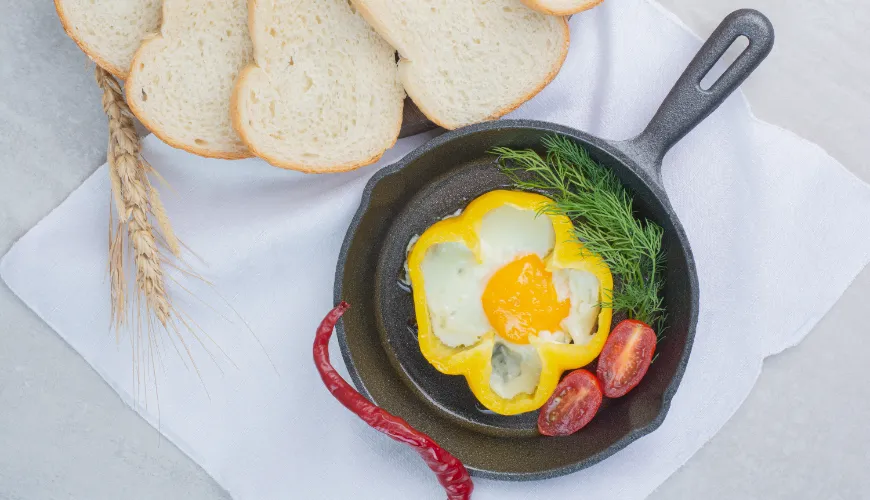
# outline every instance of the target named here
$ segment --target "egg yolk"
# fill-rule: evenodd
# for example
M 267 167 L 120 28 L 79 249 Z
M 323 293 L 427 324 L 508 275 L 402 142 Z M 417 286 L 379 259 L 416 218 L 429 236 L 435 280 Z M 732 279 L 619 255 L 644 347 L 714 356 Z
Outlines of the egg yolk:
M 493 328 L 505 339 L 518 344 L 528 344 L 528 336 L 545 330 L 552 332 L 560 330 L 560 322 L 570 314 L 570 300 L 560 301 L 552 281 L 552 273 L 547 270 L 544 263 L 538 255 L 532 254 L 516 260 L 499 269 L 488 282 L 482 297 L 483 308 Z

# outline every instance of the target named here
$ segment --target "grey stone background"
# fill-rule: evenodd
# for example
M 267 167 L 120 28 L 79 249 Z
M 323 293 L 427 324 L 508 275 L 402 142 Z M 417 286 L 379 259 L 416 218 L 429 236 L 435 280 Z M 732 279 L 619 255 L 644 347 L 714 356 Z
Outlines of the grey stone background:
M 870 425 L 870 391 L 867 380 L 870 327 L 865 315 L 870 295 L 870 270 L 865 270 L 837 305 L 802 344 L 768 360 L 760 380 L 745 404 L 717 436 L 652 495 L 651 499 L 780 499 L 801 500 L 870 498 Z M 0 500 L 84 499 L 225 499 L 229 496 L 195 465 L 129 409 L 87 364 L 4 286 L 0 284 Z M 88 61 L 62 31 L 50 0 L 0 0 L 0 243 L 0 254 L 74 190 L 105 159 L 105 123 Z M 744 87 L 757 115 L 817 142 L 864 180 L 870 181 L 870 40 L 865 31 L 870 22 L 870 3 L 859 0 L 661 0 L 696 32 L 705 37 L 730 10 L 751 5 L 769 14 L 778 30 L 778 44 L 771 57 Z

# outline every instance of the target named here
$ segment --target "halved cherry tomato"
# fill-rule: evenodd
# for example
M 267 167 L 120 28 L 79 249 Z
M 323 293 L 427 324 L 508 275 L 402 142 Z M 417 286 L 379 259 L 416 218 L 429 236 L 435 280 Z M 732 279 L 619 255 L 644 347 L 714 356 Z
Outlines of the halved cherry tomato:
M 650 326 L 642 322 L 634 320 L 624 320 L 618 324 L 610 334 L 600 355 L 597 370 L 597 374 L 603 386 L 605 395 L 610 398 L 622 397 L 638 385 L 649 369 L 656 347 L 656 334 Z
M 603 399 L 601 385 L 595 375 L 588 371 L 580 369 L 573 372 L 566 376 L 559 384 L 553 394 L 541 409 L 538 420 L 538 429 L 541 434 L 549 436 L 566 436 L 576 432 L 588 424 L 598 411 Z

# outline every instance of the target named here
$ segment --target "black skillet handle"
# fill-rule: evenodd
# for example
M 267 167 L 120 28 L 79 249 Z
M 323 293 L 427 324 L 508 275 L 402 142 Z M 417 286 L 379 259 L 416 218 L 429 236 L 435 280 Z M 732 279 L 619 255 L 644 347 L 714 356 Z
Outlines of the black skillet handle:
M 720 24 L 700 50 L 670 92 L 646 129 L 638 136 L 618 146 L 640 165 L 654 175 L 654 180 L 660 183 L 662 161 L 666 153 L 681 139 L 722 104 L 762 62 L 770 52 L 774 43 L 774 29 L 767 17 L 755 10 L 745 9 L 733 12 Z M 749 39 L 749 46 L 708 90 L 701 89 L 701 81 L 740 35 Z

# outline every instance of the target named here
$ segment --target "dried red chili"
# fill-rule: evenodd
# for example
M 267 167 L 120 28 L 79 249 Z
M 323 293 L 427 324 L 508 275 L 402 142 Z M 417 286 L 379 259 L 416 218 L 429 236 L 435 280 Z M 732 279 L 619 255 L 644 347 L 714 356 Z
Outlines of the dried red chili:
M 470 500 L 474 485 L 467 470 L 459 460 L 442 448 L 429 437 L 413 428 L 403 419 L 387 412 L 366 399 L 341 377 L 331 364 L 329 357 L 328 344 L 336 323 L 349 307 L 346 302 L 342 302 L 324 318 L 317 330 L 313 351 L 315 364 L 327 388 L 338 401 L 372 427 L 395 440 L 412 446 L 436 475 L 438 480 L 446 491 L 448 500 Z

